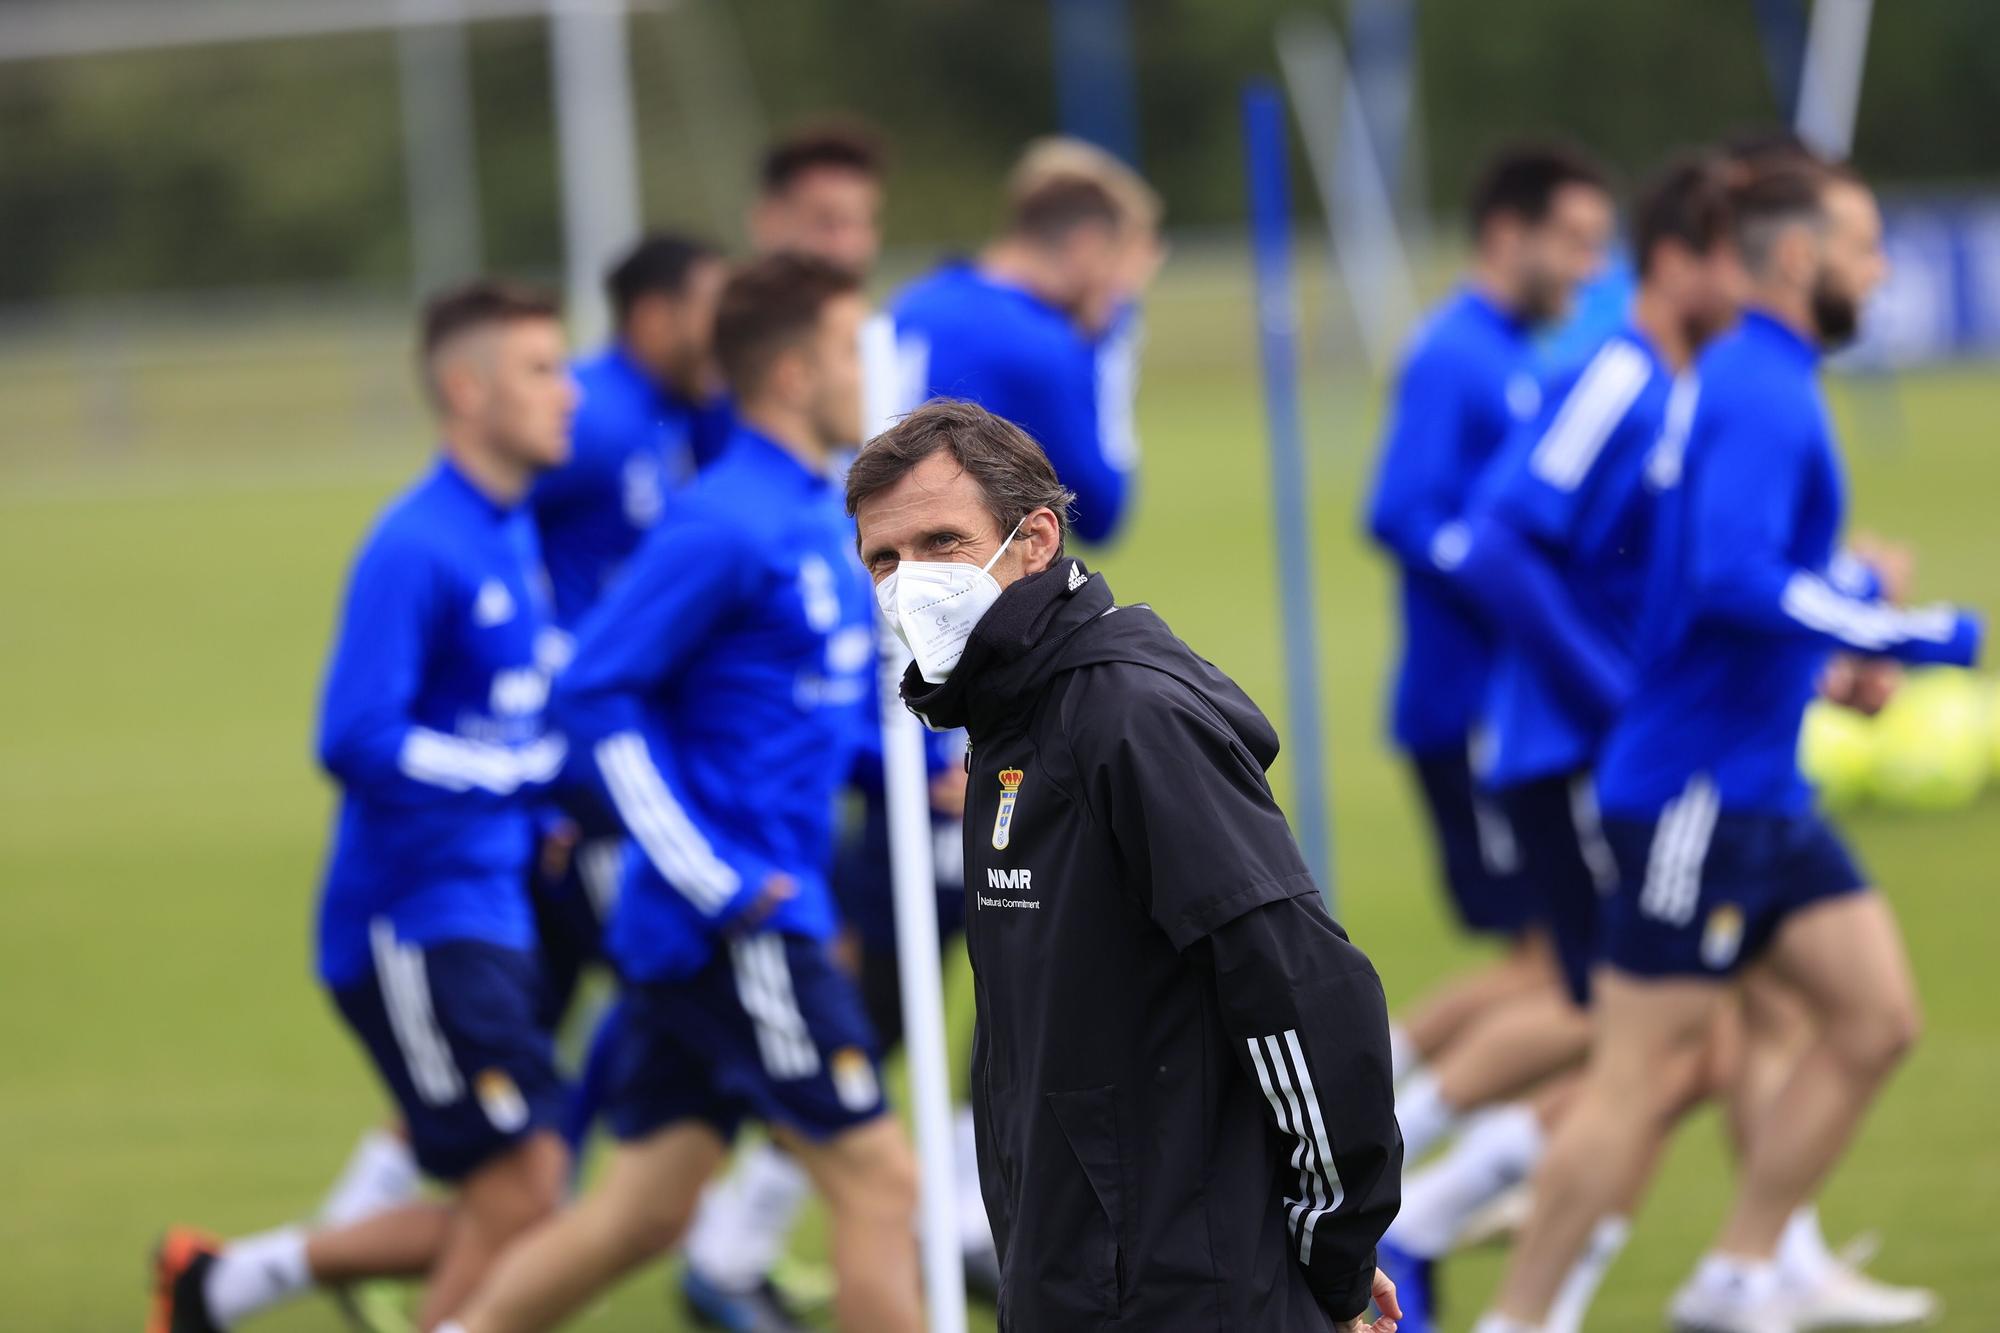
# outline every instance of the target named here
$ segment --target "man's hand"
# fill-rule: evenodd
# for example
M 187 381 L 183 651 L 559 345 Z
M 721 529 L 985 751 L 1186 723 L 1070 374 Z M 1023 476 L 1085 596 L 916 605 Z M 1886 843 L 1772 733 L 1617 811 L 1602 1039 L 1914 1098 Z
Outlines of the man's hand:
M 1865 657 L 1842 653 L 1831 660 L 1822 678 L 1821 693 L 1830 701 L 1870 716 L 1880 712 L 1901 685 L 1904 673 L 1901 665 L 1890 659 Z
M 1371 1290 L 1371 1297 L 1375 1305 L 1381 1312 L 1381 1317 L 1370 1323 L 1365 1312 L 1340 1325 L 1340 1333 L 1394 1333 L 1401 1314 L 1394 1283 L 1378 1267 Z
M 782 872 L 774 872 L 765 879 L 756 896 L 740 911 L 732 927 L 742 933 L 757 929 L 786 902 L 797 896 L 798 886 L 795 878 Z

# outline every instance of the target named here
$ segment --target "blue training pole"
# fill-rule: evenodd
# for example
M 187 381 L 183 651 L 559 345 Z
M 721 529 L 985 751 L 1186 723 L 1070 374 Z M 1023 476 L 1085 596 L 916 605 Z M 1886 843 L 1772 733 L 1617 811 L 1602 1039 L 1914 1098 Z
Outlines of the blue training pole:
M 1288 751 L 1295 778 L 1294 825 L 1306 860 L 1332 907 L 1335 888 L 1330 852 L 1329 807 L 1325 775 L 1307 473 L 1300 421 L 1297 348 L 1299 316 L 1294 287 L 1288 148 L 1284 103 L 1276 88 L 1258 81 L 1243 90 L 1243 114 L 1262 379 L 1270 440 L 1272 497 L 1291 736 Z

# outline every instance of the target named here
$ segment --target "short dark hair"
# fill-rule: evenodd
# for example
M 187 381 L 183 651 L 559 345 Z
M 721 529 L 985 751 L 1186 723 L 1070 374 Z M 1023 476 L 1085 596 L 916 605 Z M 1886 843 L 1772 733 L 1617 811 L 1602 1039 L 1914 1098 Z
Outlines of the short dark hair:
M 659 232 L 647 235 L 607 273 L 604 285 L 618 320 L 622 323 L 642 297 L 650 295 L 679 296 L 685 289 L 691 272 L 702 263 L 721 259 L 720 251 L 706 241 L 683 234 Z
M 1059 523 L 1059 549 L 1069 530 L 1069 511 L 1076 494 L 1062 484 L 1040 445 L 1016 424 L 968 401 L 938 398 L 923 405 L 865 444 L 848 470 L 845 507 L 851 517 L 868 498 L 892 487 L 928 457 L 944 451 L 974 480 L 1003 533 L 1011 530 L 1040 507 L 1054 511 Z
M 768 145 L 759 164 L 760 189 L 766 196 L 784 193 L 801 176 L 812 169 L 829 168 L 853 171 L 878 180 L 886 174 L 886 155 L 880 136 L 863 122 L 849 118 L 827 118 L 803 125 Z
M 419 370 L 427 393 L 436 403 L 439 390 L 431 374 L 432 361 L 445 345 L 476 329 L 524 320 L 558 320 L 561 308 L 555 297 L 542 289 L 497 279 L 477 278 L 438 291 L 424 302 L 420 319 Z
M 1826 220 L 1823 192 L 1831 177 L 1826 169 L 1803 159 L 1776 164 L 1751 173 L 1732 190 L 1730 204 L 1734 217 L 1735 238 L 1745 264 L 1753 274 L 1762 274 L 1771 260 L 1777 238 L 1790 226 L 1802 224 L 1822 228 Z
M 1125 210 L 1110 188 L 1098 181 L 1081 175 L 1063 174 L 1044 179 L 1025 190 L 1012 201 L 1009 223 L 1009 233 L 1043 245 L 1058 243 L 1082 226 L 1101 225 L 1116 230 L 1126 221 Z
M 1469 198 L 1469 216 L 1475 235 L 1497 216 L 1513 216 L 1532 226 L 1546 220 L 1556 195 L 1564 186 L 1577 185 L 1608 192 L 1607 177 L 1594 161 L 1580 150 L 1560 143 L 1514 145 L 1493 155 L 1480 171 Z
M 1724 166 L 1711 158 L 1685 154 L 1670 161 L 1646 181 L 1632 202 L 1632 249 L 1640 277 L 1649 275 L 1656 248 L 1665 241 L 1674 240 L 1696 255 L 1709 255 L 1719 243 L 1731 239 L 1731 210 Z
M 714 353 L 727 383 L 739 397 L 756 392 L 776 357 L 814 331 L 827 304 L 838 297 L 859 291 L 859 278 L 845 269 L 818 258 L 794 253 L 780 253 L 756 259 L 739 268 L 730 278 L 719 300 L 714 335 Z

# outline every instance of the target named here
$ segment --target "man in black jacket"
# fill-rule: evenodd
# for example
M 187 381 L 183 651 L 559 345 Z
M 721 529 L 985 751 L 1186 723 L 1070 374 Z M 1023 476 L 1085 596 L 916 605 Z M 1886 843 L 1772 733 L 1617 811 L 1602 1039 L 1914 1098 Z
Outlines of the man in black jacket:
M 1395 1290 L 1375 1269 L 1374 1246 L 1397 1209 L 1402 1150 L 1393 1110 L 1385 1005 L 1376 972 L 1328 915 L 1265 779 L 1278 739 L 1254 703 L 1143 606 L 1118 607 L 1104 580 L 1062 553 L 1068 496 L 1039 447 L 1015 426 L 970 404 L 938 400 L 867 444 L 849 473 L 847 499 L 880 603 L 917 658 L 902 686 L 906 702 L 933 727 L 967 727 L 966 894 L 978 1013 L 972 1080 L 983 1194 L 1002 1256 L 1001 1329 L 1032 1333 L 1117 1328 L 1292 1333 L 1394 1328 Z M 1384 1317 L 1367 1324 L 1371 1297 Z

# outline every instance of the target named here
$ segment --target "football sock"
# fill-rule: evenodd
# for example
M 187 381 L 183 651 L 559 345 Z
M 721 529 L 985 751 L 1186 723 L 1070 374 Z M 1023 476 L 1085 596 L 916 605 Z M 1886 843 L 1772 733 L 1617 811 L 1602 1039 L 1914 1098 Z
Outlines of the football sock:
M 353 1150 L 322 1205 L 319 1215 L 321 1222 L 330 1227 L 343 1226 L 414 1199 L 421 1186 L 420 1173 L 408 1143 L 401 1136 L 385 1129 L 375 1127 L 364 1134 Z
M 1473 1116 L 1457 1143 L 1437 1161 L 1412 1173 L 1404 1182 L 1401 1210 L 1389 1230 L 1389 1238 L 1405 1251 L 1432 1260 L 1447 1255 L 1468 1218 L 1528 1175 L 1543 1152 L 1544 1138 L 1535 1114 L 1526 1104 L 1510 1104 Z
M 1777 1253 L 1777 1266 L 1786 1277 L 1801 1285 L 1810 1286 L 1817 1284 L 1830 1270 L 1839 1266 L 1839 1261 L 1829 1248 L 1823 1234 L 1815 1205 L 1808 1203 L 1795 1210 L 1788 1220 L 1781 1236 Z
M 1544 1333 L 1580 1333 L 1590 1306 L 1609 1269 L 1629 1238 L 1630 1224 L 1628 1218 L 1613 1216 L 1601 1219 L 1593 1230 L 1584 1250 L 1572 1266 L 1559 1289 L 1544 1327 Z
M 705 1280 L 726 1291 L 749 1292 L 764 1280 L 782 1253 L 799 1212 L 809 1197 L 812 1182 L 802 1166 L 791 1156 L 767 1141 L 753 1146 L 742 1155 L 733 1171 L 704 1192 L 687 1243 L 687 1263 Z
M 1421 1057 L 1404 1028 L 1399 1024 L 1392 1021 L 1389 1026 L 1392 1084 L 1399 1084 L 1421 1064 Z
M 1525 1322 L 1490 1313 L 1485 1315 L 1473 1326 L 1472 1333 L 1543 1333 L 1535 1326 Z
M 1396 1114 L 1404 1137 L 1406 1161 L 1416 1161 L 1457 1126 L 1460 1114 L 1447 1104 L 1442 1095 L 1436 1075 L 1428 1070 L 1419 1070 L 1396 1090 Z
M 313 1284 L 306 1257 L 306 1234 L 302 1228 L 286 1227 L 228 1243 L 216 1258 L 205 1277 L 203 1293 L 211 1320 L 225 1328 L 302 1293 Z

